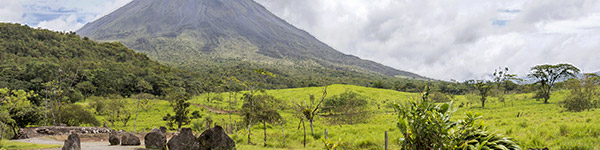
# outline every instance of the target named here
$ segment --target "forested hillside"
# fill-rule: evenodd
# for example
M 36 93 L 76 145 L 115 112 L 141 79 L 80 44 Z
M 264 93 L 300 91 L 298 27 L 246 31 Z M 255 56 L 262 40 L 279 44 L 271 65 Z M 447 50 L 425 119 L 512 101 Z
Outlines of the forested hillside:
M 99 43 L 79 36 L 72 32 L 63 33 L 40 29 L 34 29 L 24 25 L 1 23 L 0 28 L 0 88 L 33 90 L 37 93 L 45 93 L 49 91 L 59 91 L 60 95 L 72 101 L 76 101 L 91 95 L 103 96 L 112 95 L 128 96 L 142 92 L 157 95 L 164 95 L 171 87 L 185 87 L 190 92 L 198 92 L 197 88 L 200 84 L 191 73 L 168 67 L 150 59 L 145 54 L 137 53 L 118 42 L 108 43 Z

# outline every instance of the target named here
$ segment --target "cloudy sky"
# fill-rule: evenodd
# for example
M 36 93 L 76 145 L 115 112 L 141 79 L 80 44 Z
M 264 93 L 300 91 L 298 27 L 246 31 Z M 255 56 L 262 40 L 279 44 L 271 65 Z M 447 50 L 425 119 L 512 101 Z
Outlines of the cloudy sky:
M 593 72 L 600 71 L 600 0 L 485 0 L 331 0 L 255 0 L 277 15 L 297 27 L 305 30 L 336 49 L 345 53 L 376 61 L 398 69 L 409 71 L 429 77 L 446 80 L 454 79 L 461 80 L 488 77 L 496 68 L 508 66 L 512 72 L 524 76 L 532 65 L 541 64 L 572 63 L 585 72 Z M 132 0 L 0 0 L 0 21 L 24 23 L 30 26 L 46 28 L 61 31 L 73 31 L 92 21 L 117 9 Z

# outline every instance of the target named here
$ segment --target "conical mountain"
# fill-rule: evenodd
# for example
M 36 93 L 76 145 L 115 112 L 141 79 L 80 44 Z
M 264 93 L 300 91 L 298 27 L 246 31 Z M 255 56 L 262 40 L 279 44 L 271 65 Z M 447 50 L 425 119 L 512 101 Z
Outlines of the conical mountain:
M 132 49 L 146 53 L 151 57 L 165 63 L 185 68 L 200 69 L 216 65 L 233 67 L 233 64 L 251 64 L 260 68 L 265 68 L 282 71 L 280 73 L 291 75 L 315 69 L 322 69 L 392 77 L 397 76 L 412 78 L 425 79 L 421 76 L 408 72 L 402 71 L 337 51 L 306 32 L 297 28 L 274 15 L 259 4 L 251 0 L 135 0 L 106 16 L 85 25 L 76 33 L 101 41 L 120 41 Z

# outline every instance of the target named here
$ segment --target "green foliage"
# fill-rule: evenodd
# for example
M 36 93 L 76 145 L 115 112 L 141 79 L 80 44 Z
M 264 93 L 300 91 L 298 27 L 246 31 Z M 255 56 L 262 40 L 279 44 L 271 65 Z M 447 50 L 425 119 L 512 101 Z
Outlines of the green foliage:
M 64 106 L 62 111 L 61 112 L 61 117 L 62 117 L 61 121 L 68 126 L 79 126 L 83 124 L 87 124 L 95 126 L 100 126 L 100 123 L 93 114 L 85 109 L 81 106 L 77 104 L 70 104 Z
M 52 81 L 57 81 L 56 85 L 64 91 L 64 97 L 71 102 L 75 102 L 90 96 L 106 96 L 112 94 L 117 94 L 127 97 L 135 93 L 143 92 L 161 96 L 166 94 L 165 90 L 174 87 L 183 87 L 192 91 L 197 91 L 196 79 L 192 73 L 170 68 L 155 61 L 150 60 L 145 54 L 137 53 L 120 43 L 99 43 L 83 39 L 72 32 L 64 33 L 41 29 L 33 29 L 29 27 L 17 24 L 0 23 L 0 58 L 0 88 L 5 87 L 16 89 L 32 90 L 43 95 L 33 100 L 36 104 L 42 98 L 49 94 L 42 91 L 45 89 L 43 84 Z
M 33 91 L 27 92 L 23 90 L 11 90 L 7 88 L 0 88 L 0 114 L 4 115 L 0 119 L 0 123 L 9 126 L 12 130 L 14 135 L 16 135 L 19 128 L 22 128 L 31 125 L 37 124 L 42 119 L 40 109 L 34 105 L 31 104 L 29 100 L 36 96 L 37 96 Z
M 597 107 L 600 100 L 600 92 L 598 88 L 600 84 L 600 76 L 593 74 L 587 74 L 581 79 L 573 79 L 566 81 L 567 89 L 569 90 L 569 94 L 566 99 L 566 100 L 561 103 L 564 108 L 568 111 L 581 112 L 579 111 L 588 110 Z
M 364 122 L 367 122 L 369 117 L 372 115 L 369 111 L 368 107 L 369 105 L 368 99 L 364 97 L 355 92 L 351 91 L 346 91 L 346 92 L 324 99 L 322 111 L 329 114 L 328 119 L 330 123 L 335 124 L 352 124 Z
M 325 140 L 324 138 L 321 138 L 321 141 L 325 144 L 325 148 L 328 150 L 335 150 L 343 144 L 343 140 L 340 138 L 336 141 Z
M 482 108 L 485 108 L 485 103 L 489 94 L 490 90 L 492 89 L 492 85 L 487 81 L 479 80 L 478 79 L 474 85 L 478 92 L 478 94 L 481 98 L 480 99 L 482 106 Z
M 191 111 L 187 108 L 190 106 L 190 102 L 188 102 L 191 98 L 190 94 L 185 92 L 185 89 L 181 88 L 180 88 L 173 90 L 167 95 L 167 99 L 169 99 L 170 104 L 174 112 L 175 112 L 173 116 L 172 116 L 168 113 L 164 118 L 163 116 L 163 120 L 168 122 L 167 124 L 172 130 L 174 125 L 177 125 L 177 129 L 179 129 L 184 125 L 186 125 L 190 123 L 195 118 L 200 116 L 198 112 L 193 112 L 194 115 L 190 117 L 189 115 Z
M 550 99 L 551 92 L 556 83 L 567 78 L 571 77 L 575 77 L 580 71 L 578 68 L 570 64 L 562 64 L 552 65 L 546 64 L 544 65 L 539 65 L 535 66 L 530 69 L 531 71 L 528 77 L 537 79 L 538 81 L 535 83 L 539 85 L 539 90 L 536 96 L 538 98 L 544 98 L 544 103 L 548 103 L 548 99 Z
M 272 96 L 268 95 L 257 95 L 251 96 L 248 94 L 243 95 L 245 100 L 241 112 L 244 119 L 246 123 L 254 124 L 260 122 L 264 122 L 272 124 L 277 123 L 284 123 L 284 118 L 277 112 L 278 108 L 281 108 L 280 103 L 281 105 L 281 100 L 277 99 Z M 252 123 L 251 120 L 257 121 Z
M 451 114 L 457 110 L 453 108 L 452 102 L 436 104 L 429 100 L 429 89 L 427 86 L 421 100 L 410 100 L 408 104 L 402 105 L 396 104 L 396 108 L 399 112 L 399 118 L 398 127 L 401 131 L 403 136 L 400 140 L 404 149 L 418 150 L 423 149 L 513 149 L 521 149 L 516 143 L 507 138 L 494 134 L 488 133 L 482 122 L 478 123 L 475 121 L 482 117 L 468 112 L 465 120 L 451 121 Z

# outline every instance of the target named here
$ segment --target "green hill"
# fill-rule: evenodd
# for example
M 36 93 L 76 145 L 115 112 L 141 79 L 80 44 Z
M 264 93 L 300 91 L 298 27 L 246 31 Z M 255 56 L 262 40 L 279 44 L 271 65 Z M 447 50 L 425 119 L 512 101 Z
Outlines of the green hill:
M 174 87 L 186 87 L 193 93 L 192 87 L 198 84 L 191 73 L 168 67 L 150 59 L 144 54 L 135 52 L 120 43 L 113 42 L 107 43 L 100 43 L 92 41 L 87 38 L 83 38 L 71 32 L 66 33 L 49 31 L 44 29 L 34 29 L 24 25 L 0 23 L 0 88 L 21 89 L 33 90 L 37 93 L 42 93 L 52 87 L 61 88 L 66 96 L 73 101 L 80 99 L 84 96 L 98 95 L 102 96 L 115 95 L 128 96 L 142 92 L 150 93 L 156 95 L 164 95 L 167 89 Z M 141 84 L 148 85 L 143 92 L 140 88 Z M 52 86 L 44 86 L 48 84 Z

